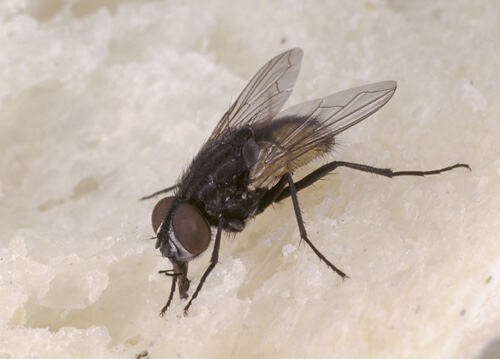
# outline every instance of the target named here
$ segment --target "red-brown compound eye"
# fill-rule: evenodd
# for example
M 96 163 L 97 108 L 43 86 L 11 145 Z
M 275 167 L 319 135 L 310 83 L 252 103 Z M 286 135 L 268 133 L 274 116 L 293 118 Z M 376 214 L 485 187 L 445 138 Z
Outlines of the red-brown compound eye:
M 210 227 L 201 212 L 193 205 L 183 202 L 175 210 L 173 217 L 173 228 L 175 235 L 178 240 L 187 251 L 196 256 L 206 250 L 209 244 L 211 235 Z
M 166 197 L 157 202 L 157 203 L 154 208 L 152 214 L 152 225 L 155 233 L 157 233 L 157 231 L 161 224 L 166 218 L 170 209 L 171 206 L 175 198 L 176 197 Z

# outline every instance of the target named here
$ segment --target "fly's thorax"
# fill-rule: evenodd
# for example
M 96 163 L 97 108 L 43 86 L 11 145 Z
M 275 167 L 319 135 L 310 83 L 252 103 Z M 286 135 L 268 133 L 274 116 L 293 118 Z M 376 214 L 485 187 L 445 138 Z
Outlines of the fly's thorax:
M 152 217 L 152 225 L 158 239 L 156 247 L 159 248 L 164 256 L 181 262 L 190 260 L 203 252 L 207 249 L 210 242 L 211 234 L 210 227 L 206 219 L 199 209 L 192 204 L 174 197 L 166 197 L 159 201 L 153 210 Z

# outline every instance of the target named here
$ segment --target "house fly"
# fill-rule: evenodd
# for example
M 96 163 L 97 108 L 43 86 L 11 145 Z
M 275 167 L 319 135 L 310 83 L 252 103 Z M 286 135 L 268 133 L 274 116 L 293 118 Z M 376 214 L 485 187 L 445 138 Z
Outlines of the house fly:
M 308 187 L 338 167 L 344 167 L 388 177 L 405 176 L 421 176 L 442 173 L 459 167 L 470 168 L 467 164 L 459 164 L 428 171 L 397 171 L 355 163 L 339 161 L 328 162 L 296 182 L 292 177 L 293 171 L 330 152 L 335 145 L 335 136 L 367 118 L 387 103 L 396 90 L 396 81 L 379 82 L 357 87 L 296 105 L 280 112 L 290 95 L 297 78 L 303 53 L 300 48 L 293 48 L 276 56 L 269 61 L 256 73 L 221 119 L 210 136 L 175 185 L 154 193 L 142 199 L 173 191 L 173 195 L 159 200 L 152 211 L 152 225 L 156 235 L 156 248 L 171 261 L 173 268 L 159 272 L 172 277 L 170 293 L 167 301 L 160 314 L 164 314 L 172 301 L 177 284 L 180 297 L 187 300 L 190 281 L 187 277 L 188 263 L 206 250 L 211 242 L 212 228 L 215 228 L 215 240 L 210 261 L 195 290 L 184 309 L 185 314 L 199 293 L 208 276 L 217 264 L 222 232 L 242 232 L 248 220 L 263 212 L 272 204 L 291 198 L 301 238 L 328 267 L 344 279 L 347 275 L 326 258 L 309 239 L 302 217 L 297 196 L 298 192 Z

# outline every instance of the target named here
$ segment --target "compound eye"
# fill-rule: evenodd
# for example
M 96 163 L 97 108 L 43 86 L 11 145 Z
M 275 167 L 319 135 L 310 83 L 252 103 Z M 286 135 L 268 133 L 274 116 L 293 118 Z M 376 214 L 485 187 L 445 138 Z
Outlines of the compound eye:
M 175 210 L 173 218 L 173 227 L 176 238 L 188 252 L 194 255 L 198 255 L 207 249 L 210 241 L 211 234 L 209 225 L 201 212 L 194 206 L 188 203 L 181 203 Z
M 157 202 L 157 203 L 154 208 L 152 214 L 152 224 L 155 234 L 158 230 L 161 224 L 166 218 L 173 202 L 175 198 L 176 197 L 166 197 Z

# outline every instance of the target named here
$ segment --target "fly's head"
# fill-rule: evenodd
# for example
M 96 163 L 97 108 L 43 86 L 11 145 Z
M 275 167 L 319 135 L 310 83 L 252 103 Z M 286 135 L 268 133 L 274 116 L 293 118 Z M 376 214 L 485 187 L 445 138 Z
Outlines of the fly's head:
M 155 206 L 152 213 L 152 225 L 157 237 L 156 249 L 158 247 L 164 257 L 168 257 L 173 263 L 186 262 L 205 251 L 209 246 L 211 235 L 210 227 L 205 217 L 197 207 L 176 197 L 167 197 L 160 200 Z

